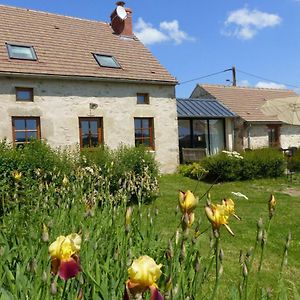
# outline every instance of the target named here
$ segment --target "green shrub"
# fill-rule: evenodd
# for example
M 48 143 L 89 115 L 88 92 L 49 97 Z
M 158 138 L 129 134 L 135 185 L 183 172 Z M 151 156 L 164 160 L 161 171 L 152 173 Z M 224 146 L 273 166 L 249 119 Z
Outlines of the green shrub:
M 200 163 L 191 163 L 193 164 L 188 164 L 180 165 L 178 169 L 179 173 L 183 175 L 184 176 L 199 180 L 209 172 L 203 168 Z
M 83 150 L 81 162 L 85 165 L 89 165 L 92 163 L 98 166 L 101 170 L 103 176 L 110 176 L 110 191 L 113 195 L 122 188 L 124 193 L 126 193 L 129 198 L 134 201 L 138 200 L 149 201 L 158 194 L 158 184 L 157 180 L 158 174 L 158 166 L 153 155 L 147 151 L 144 147 L 134 147 L 122 146 L 115 150 L 110 150 L 105 147 L 100 147 L 92 150 Z
M 241 179 L 245 180 L 250 179 L 258 178 L 275 177 L 275 178 L 283 175 L 285 167 L 285 160 L 281 152 L 276 149 L 270 148 L 264 148 L 258 149 L 252 151 L 248 151 L 244 153 L 244 158 L 243 162 L 242 167 Z
M 230 152 L 222 152 L 222 153 L 204 158 L 201 163 L 202 165 L 208 172 L 206 179 L 215 181 L 231 181 L 240 180 L 242 163 L 243 157 L 238 154 L 238 153 L 234 152 L 231 156 Z
M 288 166 L 290 170 L 295 171 L 300 171 L 300 148 L 298 148 L 294 156 L 290 157 L 288 160 Z
M 248 179 L 272 177 L 278 177 L 283 175 L 285 167 L 285 161 L 281 152 L 275 149 L 267 148 L 263 148 L 245 152 L 241 155 L 236 152 L 232 152 L 224 151 L 219 154 L 205 158 L 201 163 L 204 168 L 209 171 L 206 177 L 208 180 L 227 181 L 248 180 Z

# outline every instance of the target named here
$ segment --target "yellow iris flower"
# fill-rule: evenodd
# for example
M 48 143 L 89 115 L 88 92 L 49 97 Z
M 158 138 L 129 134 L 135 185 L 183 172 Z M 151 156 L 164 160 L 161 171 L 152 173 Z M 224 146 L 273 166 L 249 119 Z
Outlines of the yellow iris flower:
M 215 229 L 219 230 L 219 229 L 223 224 L 229 232 L 231 234 L 234 236 L 234 234 L 228 225 L 228 221 L 230 213 L 229 214 L 229 209 L 224 204 L 220 205 L 219 204 L 215 205 L 214 204 L 210 204 L 205 207 L 205 212 L 208 218 L 212 225 L 213 229 Z
M 268 203 L 269 211 L 269 215 L 270 219 L 272 218 L 275 212 L 276 202 L 275 196 L 272 194 L 271 193 L 270 198 Z
M 127 290 L 129 290 L 130 294 L 135 295 L 144 293 L 146 290 L 150 289 L 151 293 L 151 299 L 163 299 L 157 289 L 157 281 L 161 275 L 161 270 L 162 264 L 157 265 L 154 260 L 150 256 L 145 255 L 134 260 L 131 266 L 128 270 L 129 278 L 126 285 L 125 299 L 130 299 Z
M 12 177 L 17 181 L 19 181 L 21 179 L 22 175 L 22 173 L 15 170 L 15 171 L 12 172 Z
M 198 203 L 198 198 L 196 198 L 192 192 L 188 190 L 187 192 L 180 191 L 179 194 L 179 205 L 181 210 L 183 214 L 182 223 L 184 228 L 189 227 L 191 227 L 195 219 L 195 215 L 193 212 L 196 207 L 197 207 Z
M 78 253 L 80 252 L 81 238 L 77 233 L 73 233 L 67 236 L 59 236 L 49 247 L 49 251 L 51 258 L 51 269 L 53 274 L 58 274 L 62 279 L 66 280 L 72 277 L 75 277 L 80 270 L 79 259 Z
M 192 192 L 188 190 L 187 192 L 180 191 L 179 194 L 179 205 L 183 213 L 191 213 L 196 207 L 198 203 L 198 198 L 196 198 Z
M 235 205 L 233 200 L 229 198 L 230 199 L 223 199 L 222 201 L 222 205 L 224 205 L 226 207 L 229 214 L 230 215 L 232 215 L 239 220 L 241 220 L 241 219 L 237 214 L 236 216 L 235 209 Z

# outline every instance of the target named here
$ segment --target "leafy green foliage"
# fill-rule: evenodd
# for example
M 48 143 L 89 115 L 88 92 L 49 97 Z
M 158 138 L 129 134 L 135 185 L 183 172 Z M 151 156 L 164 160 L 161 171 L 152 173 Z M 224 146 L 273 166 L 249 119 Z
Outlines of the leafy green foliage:
M 178 168 L 179 173 L 185 176 L 189 177 L 193 179 L 197 179 L 199 180 L 208 173 L 199 163 L 191 163 L 193 164 L 188 164 L 180 165 Z
M 226 152 L 218 154 L 214 156 L 207 157 L 201 161 L 203 167 L 208 170 L 207 179 L 211 180 L 226 181 L 230 181 L 245 180 L 257 178 L 267 178 L 265 177 L 275 178 L 283 175 L 285 166 L 285 161 L 281 152 L 275 149 L 266 148 L 258 149 L 257 150 L 247 151 L 240 155 L 233 152 Z
M 288 168 L 292 171 L 300 171 L 300 148 L 298 148 L 294 155 L 290 157 L 287 158 L 288 162 Z

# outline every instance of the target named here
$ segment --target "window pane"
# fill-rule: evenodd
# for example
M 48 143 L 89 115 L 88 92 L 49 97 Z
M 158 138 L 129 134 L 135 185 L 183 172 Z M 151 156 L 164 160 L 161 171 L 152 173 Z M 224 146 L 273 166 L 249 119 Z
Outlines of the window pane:
M 225 146 L 224 133 L 224 124 L 223 120 L 209 120 L 210 143 L 210 154 L 216 154 L 223 150 L 224 150 Z
M 187 148 L 191 147 L 191 134 L 190 121 L 188 120 L 178 120 L 179 139 L 179 142 L 180 148 Z
M 148 138 L 150 137 L 150 130 L 148 129 L 144 129 L 142 133 L 143 137 Z
M 119 68 L 119 64 L 116 61 L 112 56 L 108 56 L 96 54 L 95 56 L 101 66 L 108 67 Z
M 89 134 L 86 134 L 82 135 L 82 141 L 83 147 L 89 147 Z
M 36 130 L 37 128 L 37 123 L 35 119 L 26 119 L 26 129 L 29 130 Z
M 15 134 L 16 136 L 16 138 L 15 142 L 25 142 L 26 140 L 26 136 L 25 132 L 16 132 Z
M 32 132 L 28 131 L 27 130 L 26 135 L 27 140 L 33 139 L 37 139 L 37 132 Z
M 25 119 L 16 119 L 15 122 L 15 130 L 25 130 Z
M 32 92 L 29 90 L 17 90 L 17 100 L 20 101 L 32 101 Z
M 82 133 L 83 135 L 89 133 L 89 122 L 87 121 L 81 121 L 81 125 Z
M 136 146 L 141 145 L 143 145 L 147 147 L 153 147 L 153 129 L 148 126 L 152 125 L 152 118 L 136 118 L 134 119 L 135 131 L 135 144 Z
M 137 129 L 136 128 L 135 133 L 136 138 L 142 137 L 142 130 L 141 129 Z
M 138 119 L 136 118 L 134 119 L 135 129 L 141 129 L 142 127 L 142 119 Z
M 143 141 L 143 145 L 147 147 L 148 147 L 152 146 L 150 144 L 150 139 L 144 139 Z
M 193 146 L 196 148 L 206 148 L 207 146 L 207 131 L 208 133 L 207 126 L 207 120 L 193 120 Z
M 9 47 L 10 57 L 14 58 L 25 59 L 35 59 L 34 53 L 33 52 L 31 48 L 32 47 L 21 46 L 9 45 Z
M 92 135 L 91 138 L 91 143 L 93 147 L 97 147 L 99 143 L 98 142 L 98 136 L 96 135 Z
M 147 128 L 146 129 L 150 127 L 150 123 L 149 119 L 143 119 L 142 121 L 142 125 L 143 129 Z
M 96 147 L 100 144 L 102 143 L 102 133 L 99 131 L 103 128 L 101 128 L 101 118 L 94 118 L 90 117 L 92 118 L 79 118 L 80 126 L 80 143 L 81 147 Z
M 98 126 L 98 122 L 96 121 L 90 121 L 90 132 L 94 134 L 97 134 Z
M 137 104 L 149 104 L 149 94 L 137 94 Z

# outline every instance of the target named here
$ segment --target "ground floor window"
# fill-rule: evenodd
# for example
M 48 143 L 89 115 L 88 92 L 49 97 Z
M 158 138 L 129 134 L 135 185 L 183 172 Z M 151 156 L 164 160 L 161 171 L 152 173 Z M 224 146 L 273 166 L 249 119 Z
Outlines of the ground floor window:
M 135 146 L 143 145 L 148 148 L 154 149 L 154 135 L 153 118 L 134 118 L 135 139 Z
M 280 147 L 280 125 L 278 124 L 273 124 L 271 125 L 267 125 L 268 129 L 268 139 L 269 147 Z
M 205 149 L 207 154 L 215 154 L 225 149 L 225 132 L 224 119 L 178 119 L 179 143 L 180 149 L 185 148 L 200 148 Z
M 25 144 L 29 142 L 33 139 L 40 139 L 41 135 L 40 128 L 40 118 L 38 117 L 12 117 L 12 118 L 13 140 L 15 145 L 20 145 Z
M 91 148 L 96 147 L 102 144 L 103 144 L 103 131 L 102 118 L 89 117 L 85 117 L 83 118 L 79 118 L 79 125 L 80 143 L 80 147 L 83 148 Z

